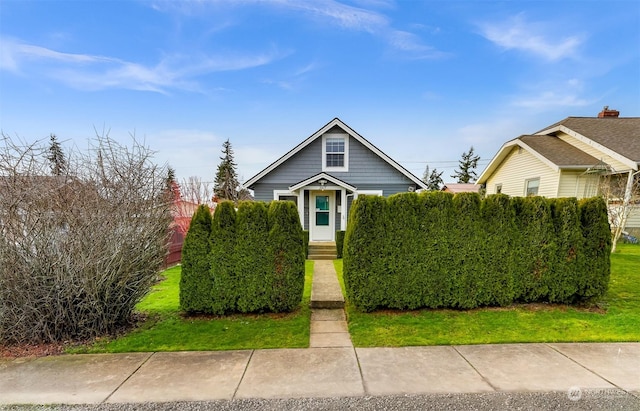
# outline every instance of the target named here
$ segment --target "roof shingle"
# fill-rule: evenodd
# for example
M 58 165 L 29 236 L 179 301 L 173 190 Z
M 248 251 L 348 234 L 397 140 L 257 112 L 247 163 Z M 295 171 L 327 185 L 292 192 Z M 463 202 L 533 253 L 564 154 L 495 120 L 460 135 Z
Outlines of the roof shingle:
M 574 167 L 583 167 L 587 168 L 598 164 L 600 160 L 594 157 L 554 136 L 544 135 L 524 135 L 517 138 L 547 159 L 561 168 Z
M 571 117 L 567 118 L 544 129 L 540 133 L 558 126 L 564 126 L 639 164 L 640 162 L 640 117 L 613 118 Z

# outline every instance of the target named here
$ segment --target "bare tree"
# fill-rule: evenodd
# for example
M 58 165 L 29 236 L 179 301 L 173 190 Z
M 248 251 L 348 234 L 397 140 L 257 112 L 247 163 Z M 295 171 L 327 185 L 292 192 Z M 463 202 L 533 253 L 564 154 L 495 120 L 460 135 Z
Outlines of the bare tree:
M 131 147 L 122 146 L 107 136 L 96 136 L 87 152 L 72 151 L 66 155 L 64 173 L 51 175 L 47 144 L 43 141 L 27 144 L 3 135 L 0 151 L 0 343 L 11 343 L 62 341 L 89 338 L 114 332 L 130 321 L 135 306 L 149 290 L 156 279 L 167 249 L 170 218 L 170 201 L 167 195 L 164 169 L 152 163 L 152 152 L 134 139 Z
M 617 243 L 626 227 L 628 219 L 632 211 L 640 209 L 640 172 L 629 171 L 622 173 L 609 173 L 600 177 L 600 193 L 607 202 L 609 210 L 609 218 L 612 234 L 612 252 L 616 251 Z
M 188 178 L 183 180 L 181 187 L 182 199 L 199 205 L 204 203 L 212 208 L 214 204 L 213 199 L 213 192 L 209 182 L 204 182 L 201 177 L 191 176 Z

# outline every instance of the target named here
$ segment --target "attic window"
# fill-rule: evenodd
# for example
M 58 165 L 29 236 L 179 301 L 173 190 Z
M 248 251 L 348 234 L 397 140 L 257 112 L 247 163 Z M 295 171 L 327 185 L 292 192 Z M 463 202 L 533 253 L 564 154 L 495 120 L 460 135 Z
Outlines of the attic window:
M 323 137 L 323 171 L 348 171 L 348 135 L 344 134 L 325 134 Z

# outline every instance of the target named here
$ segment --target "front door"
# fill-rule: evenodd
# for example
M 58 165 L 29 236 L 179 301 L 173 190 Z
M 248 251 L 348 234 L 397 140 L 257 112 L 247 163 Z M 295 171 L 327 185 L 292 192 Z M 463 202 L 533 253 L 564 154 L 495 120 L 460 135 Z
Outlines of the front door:
M 335 193 L 330 191 L 319 191 L 311 193 L 310 216 L 311 223 L 310 238 L 311 241 L 334 241 L 335 223 L 334 225 L 335 218 L 334 207 L 335 201 Z

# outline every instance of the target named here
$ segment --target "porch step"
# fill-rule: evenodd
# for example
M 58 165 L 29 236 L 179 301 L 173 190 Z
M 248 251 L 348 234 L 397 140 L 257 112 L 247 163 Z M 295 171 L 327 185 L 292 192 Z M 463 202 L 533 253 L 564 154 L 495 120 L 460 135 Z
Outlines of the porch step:
M 308 260 L 333 260 L 337 258 L 337 251 L 335 242 L 310 242 L 309 245 Z

